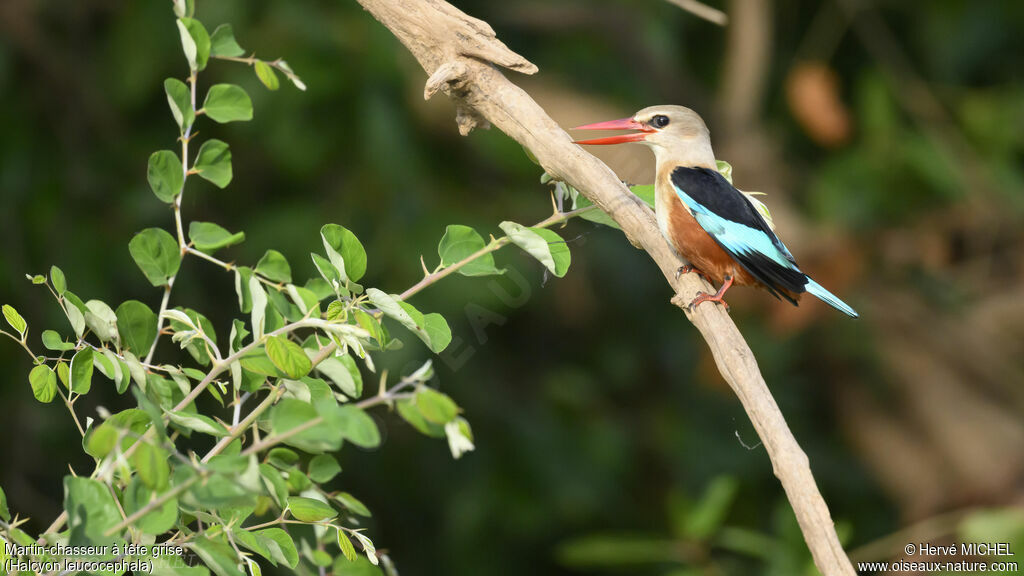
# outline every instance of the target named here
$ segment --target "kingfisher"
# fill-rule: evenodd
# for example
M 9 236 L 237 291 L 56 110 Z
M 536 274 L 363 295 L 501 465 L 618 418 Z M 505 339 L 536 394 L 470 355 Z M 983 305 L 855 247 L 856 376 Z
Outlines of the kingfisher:
M 713 302 L 727 306 L 722 297 L 733 284 L 759 287 L 796 305 L 803 293 L 807 292 L 851 317 L 858 317 L 856 311 L 801 271 L 793 256 L 746 194 L 735 188 L 718 170 L 707 126 L 697 113 L 687 107 L 666 105 L 644 108 L 631 117 L 579 126 L 574 130 L 636 130 L 630 134 L 576 141 L 585 145 L 606 145 L 635 142 L 646 145 L 653 150 L 656 158 L 655 210 L 660 231 L 669 244 L 688 264 L 679 269 L 681 274 L 695 271 L 720 287 L 714 295 L 699 293 L 689 306 L 691 310 L 703 302 Z

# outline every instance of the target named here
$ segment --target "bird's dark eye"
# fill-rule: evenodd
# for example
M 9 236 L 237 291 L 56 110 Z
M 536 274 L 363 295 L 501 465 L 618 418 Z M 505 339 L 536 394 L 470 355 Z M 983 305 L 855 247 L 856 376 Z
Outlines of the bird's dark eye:
M 651 118 L 650 123 L 653 127 L 658 128 L 663 128 L 669 124 L 669 118 L 664 115 L 656 115 Z

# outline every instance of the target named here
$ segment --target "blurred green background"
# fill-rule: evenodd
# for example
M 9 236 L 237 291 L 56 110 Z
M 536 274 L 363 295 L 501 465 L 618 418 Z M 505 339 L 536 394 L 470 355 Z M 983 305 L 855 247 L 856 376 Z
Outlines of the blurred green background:
M 764 191 L 784 239 L 808 272 L 862 313 L 852 322 L 813 300 L 796 309 L 756 291 L 730 291 L 732 312 L 803 449 L 848 547 L 859 561 L 892 558 L 915 539 L 1016 541 L 1017 561 L 1024 561 L 1024 72 L 1024 3 L 1003 1 L 719 1 L 732 20 L 722 29 L 664 1 L 578 0 L 503 2 L 461 0 L 456 6 L 490 23 L 504 42 L 541 68 L 534 78 L 510 74 L 565 126 L 622 117 L 653 103 L 687 104 L 707 118 L 719 158 L 732 162 L 739 188 Z M 669 301 L 671 294 L 653 263 L 615 230 L 575 221 L 559 233 L 571 241 L 573 265 L 565 279 L 546 278 L 536 261 L 507 248 L 496 257 L 510 273 L 496 280 L 453 277 L 415 297 L 419 309 L 444 313 L 456 338 L 437 364 L 441 388 L 458 400 L 474 428 L 477 451 L 453 462 L 444 443 L 422 437 L 392 413 L 376 412 L 386 442 L 376 453 L 346 447 L 336 484 L 358 496 L 374 511 L 368 532 L 404 574 L 806 574 L 809 558 L 770 463 L 739 403 L 718 374 L 701 338 Z M 293 263 L 298 280 L 316 273 L 306 254 L 319 248 L 319 225 L 333 221 L 352 229 L 368 248 L 367 284 L 397 293 L 420 279 L 420 254 L 433 267 L 436 243 L 451 222 L 496 234 L 503 219 L 531 224 L 550 214 L 549 191 L 520 147 L 495 129 L 459 137 L 450 100 L 421 101 L 424 73 L 401 45 L 355 2 L 318 0 L 198 1 L 197 15 L 209 28 L 230 21 L 242 46 L 264 58 L 284 56 L 310 89 L 267 92 L 246 67 L 214 62 L 202 82 L 235 81 L 254 94 L 255 121 L 200 129 L 232 144 L 235 179 L 225 191 L 191 178 L 182 208 L 187 220 L 213 221 L 248 237 L 223 257 L 252 265 L 268 247 L 278 249 Z M 172 213 L 148 191 L 144 166 L 151 151 L 172 146 L 176 131 L 162 88 L 163 78 L 187 74 L 169 2 L 5 0 L 0 6 L 0 294 L 35 327 L 67 327 L 51 298 L 24 278 L 60 265 L 76 294 L 113 303 L 136 297 L 156 309 L 160 297 L 132 263 L 126 246 L 133 233 L 150 226 L 171 227 Z M 87 474 L 91 461 L 76 447 L 74 426 L 59 405 L 35 402 L 28 384 L 29 361 L 13 342 L 0 344 L 0 483 L 33 532 L 43 530 L 60 510 L 66 463 Z M 237 309 L 231 276 L 202 261 L 188 259 L 172 301 L 201 310 L 223 330 Z M 598 151 L 627 181 L 650 182 L 653 163 L 642 146 Z M 82 415 L 134 405 L 111 389 L 88 396 Z M 430 353 L 417 343 L 381 360 L 393 371 L 419 365 Z

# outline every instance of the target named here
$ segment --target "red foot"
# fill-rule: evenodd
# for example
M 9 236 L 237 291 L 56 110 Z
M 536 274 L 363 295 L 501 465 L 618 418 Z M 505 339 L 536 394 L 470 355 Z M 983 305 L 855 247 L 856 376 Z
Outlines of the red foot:
M 725 293 L 733 283 L 733 277 L 726 277 L 724 283 L 718 291 L 713 295 L 709 295 L 703 292 L 699 292 L 692 302 L 688 306 L 691 312 L 695 310 L 697 305 L 703 302 L 709 302 L 707 301 L 718 303 L 724 306 L 727 312 L 729 311 L 729 307 L 723 298 Z
M 703 292 L 698 292 L 697 296 L 694 299 L 687 307 L 693 312 L 698 304 L 705 302 L 712 302 L 720 304 L 724 306 L 727 312 L 731 309 L 720 294 L 710 295 Z
M 707 281 L 709 280 L 706 275 L 702 272 L 694 267 L 690 264 L 686 264 L 678 269 L 676 273 L 676 280 L 683 275 L 688 273 L 695 272 Z

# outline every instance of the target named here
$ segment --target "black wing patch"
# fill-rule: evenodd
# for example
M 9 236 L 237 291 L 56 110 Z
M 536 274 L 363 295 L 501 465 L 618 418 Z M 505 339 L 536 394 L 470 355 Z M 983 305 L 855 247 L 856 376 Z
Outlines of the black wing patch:
M 691 204 L 682 199 L 697 215 L 702 211 L 731 229 L 744 230 L 735 226 L 745 227 L 747 232 L 756 236 L 763 235 L 757 243 L 767 250 L 775 249 L 791 266 L 787 266 L 781 261 L 777 261 L 751 244 L 749 249 L 738 249 L 736 244 L 727 242 L 706 225 L 708 218 L 698 216 L 698 221 L 723 249 L 749 273 L 766 286 L 773 295 L 797 304 L 785 291 L 800 293 L 805 291 L 807 277 L 799 270 L 793 257 L 747 198 L 727 181 L 719 172 L 705 168 L 678 167 L 671 174 L 671 183 L 697 205 Z

